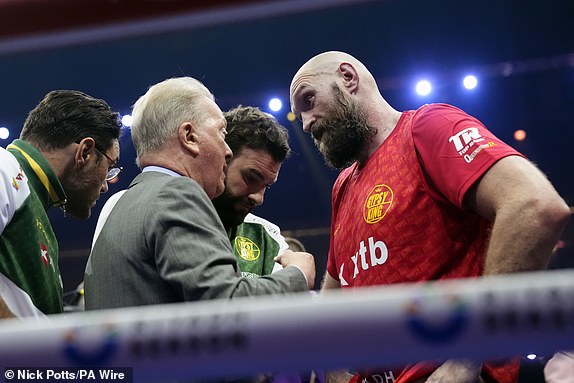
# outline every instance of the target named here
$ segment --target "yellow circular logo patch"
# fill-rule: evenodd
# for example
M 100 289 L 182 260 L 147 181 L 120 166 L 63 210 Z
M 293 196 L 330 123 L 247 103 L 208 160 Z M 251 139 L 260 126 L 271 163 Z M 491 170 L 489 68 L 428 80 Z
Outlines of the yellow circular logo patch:
M 393 199 L 393 190 L 387 185 L 381 184 L 373 187 L 366 197 L 363 209 L 363 216 L 366 223 L 370 224 L 374 224 L 382 220 L 392 205 Z
M 260 250 L 256 243 L 248 238 L 239 236 L 235 238 L 235 248 L 238 255 L 243 259 L 247 261 L 254 261 L 258 259 L 260 255 Z

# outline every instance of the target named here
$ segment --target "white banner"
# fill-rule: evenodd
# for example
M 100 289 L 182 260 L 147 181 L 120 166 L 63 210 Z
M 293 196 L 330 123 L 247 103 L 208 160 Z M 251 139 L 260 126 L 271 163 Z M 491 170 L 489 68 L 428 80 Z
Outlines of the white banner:
M 43 368 L 133 368 L 134 382 L 176 379 L 235 377 L 251 375 L 261 372 L 286 372 L 320 369 L 394 366 L 416 361 L 464 357 L 480 360 L 512 356 L 523 356 L 530 352 L 547 356 L 560 349 L 574 349 L 574 271 L 563 270 L 449 281 L 336 291 L 318 296 L 306 294 L 139 307 L 93 312 L 63 314 L 44 320 L 0 320 L 0 367 L 4 369 L 16 367 Z

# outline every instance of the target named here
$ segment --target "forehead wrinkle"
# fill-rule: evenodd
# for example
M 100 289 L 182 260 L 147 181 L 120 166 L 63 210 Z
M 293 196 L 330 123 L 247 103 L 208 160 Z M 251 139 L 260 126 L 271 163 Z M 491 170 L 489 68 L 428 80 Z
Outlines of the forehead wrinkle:
M 262 181 L 268 183 L 267 181 L 271 180 L 270 184 L 276 182 L 278 177 L 279 171 L 281 167 L 281 163 L 274 162 L 269 164 L 263 161 L 256 159 L 250 168 L 252 172 L 257 174 L 258 178 Z
M 303 74 L 297 74 L 294 78 L 291 84 L 290 91 L 290 100 L 292 111 L 295 112 L 294 108 L 295 106 L 295 99 L 298 94 L 306 87 L 304 86 L 309 86 L 305 82 L 306 77 L 312 77 L 311 76 L 313 75 L 305 75 L 305 73 L 301 73 Z
M 290 98 L 291 110 L 294 114 L 298 114 L 298 111 L 296 107 L 296 100 L 299 96 L 299 94 L 303 92 L 305 89 L 309 87 L 309 84 L 307 84 L 303 82 L 301 82 L 299 86 L 299 83 L 296 88 L 293 93 L 292 93 Z
M 237 165 L 242 173 L 247 172 L 257 177 L 261 182 L 266 182 L 272 178 L 274 183 L 276 181 L 283 161 L 276 161 L 273 159 L 271 154 L 264 149 L 254 149 L 247 147 L 243 147 L 238 153 L 233 161 L 234 164 L 241 162 L 243 163 L 241 165 Z M 247 153 L 243 150 L 247 149 Z M 237 160 L 243 160 L 238 162 Z
M 322 70 L 315 69 L 315 70 L 307 69 L 309 70 L 299 71 L 294 77 L 291 84 L 290 91 L 291 95 L 295 94 L 295 93 L 301 91 L 297 88 L 299 88 L 303 85 L 307 85 L 311 86 L 312 82 L 318 82 L 322 80 L 322 78 L 327 78 L 335 76 L 338 72 L 335 70 L 328 70 L 328 68 L 323 68 Z
M 307 79 L 312 80 L 310 79 L 315 79 L 320 77 L 331 76 L 336 74 L 336 70 L 328 70 L 328 68 L 323 68 L 320 70 L 316 68 L 303 68 L 297 72 L 292 81 L 290 89 L 292 93 L 295 90 L 299 83 Z
M 290 98 L 291 108 L 293 113 L 297 114 L 296 105 L 295 101 L 297 96 L 302 92 L 308 88 L 315 88 L 324 78 L 326 79 L 335 75 L 337 72 L 332 72 L 325 69 L 323 70 L 313 70 L 310 69 L 306 70 L 301 70 L 297 73 L 293 79 L 291 86 L 290 93 Z

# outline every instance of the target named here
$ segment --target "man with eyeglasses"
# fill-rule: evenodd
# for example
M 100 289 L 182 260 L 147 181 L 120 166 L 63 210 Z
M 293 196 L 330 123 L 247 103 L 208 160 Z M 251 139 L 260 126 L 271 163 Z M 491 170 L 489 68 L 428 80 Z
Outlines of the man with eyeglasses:
M 118 158 L 114 160 L 107 155 L 98 145 L 95 145 L 95 148 L 103 155 L 108 159 L 110 164 L 105 180 L 109 182 L 117 178 L 118 175 L 123 171 L 123 167 L 117 167 L 117 163 L 119 162 L 119 156 Z
M 117 176 L 121 170 L 117 165 L 119 158 L 119 140 L 121 124 L 118 113 L 113 112 L 106 102 L 78 91 L 68 90 L 57 90 L 49 93 L 29 114 L 25 122 L 19 139 L 14 140 L 6 149 L 0 147 L 0 253 L 0 317 L 39 317 L 62 312 L 63 308 L 61 279 L 58 264 L 58 244 L 46 211 L 51 207 L 59 207 L 65 215 L 87 220 L 100 194 L 108 191 L 108 182 Z

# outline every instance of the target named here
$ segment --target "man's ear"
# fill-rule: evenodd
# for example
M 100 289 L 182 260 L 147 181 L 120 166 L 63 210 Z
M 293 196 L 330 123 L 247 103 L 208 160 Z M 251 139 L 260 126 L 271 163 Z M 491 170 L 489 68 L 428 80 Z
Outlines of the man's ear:
M 178 131 L 178 137 L 179 141 L 183 147 L 187 148 L 193 155 L 197 155 L 199 152 L 199 148 L 198 135 L 195 126 L 189 122 L 185 122 L 179 126 Z
M 349 63 L 344 62 L 339 65 L 338 71 L 343 79 L 343 84 L 348 90 L 352 95 L 358 91 L 359 83 L 359 76 L 353 65 Z
M 79 142 L 74 153 L 74 159 L 75 163 L 79 166 L 83 166 L 87 164 L 91 156 L 96 156 L 95 140 L 90 137 L 86 137 Z

